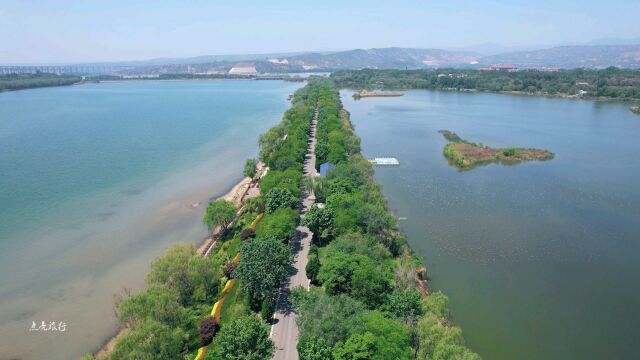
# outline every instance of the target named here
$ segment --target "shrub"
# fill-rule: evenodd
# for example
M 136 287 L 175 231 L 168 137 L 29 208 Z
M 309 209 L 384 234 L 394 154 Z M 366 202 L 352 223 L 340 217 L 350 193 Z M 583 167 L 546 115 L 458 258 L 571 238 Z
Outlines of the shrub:
M 305 268 L 305 271 L 307 276 L 310 280 L 312 284 L 318 284 L 317 277 L 319 271 L 321 266 L 320 261 L 317 255 L 309 255 L 308 262 Z
M 261 316 L 264 321 L 268 321 L 272 318 L 274 310 L 273 307 L 272 300 L 270 296 L 266 296 L 263 300 L 261 307 Z
M 212 342 L 213 338 L 218 331 L 219 330 L 219 326 L 215 317 L 211 316 L 204 319 L 200 322 L 199 327 L 200 342 L 201 346 L 207 346 Z
M 256 227 L 256 233 L 257 237 L 264 237 L 269 236 L 278 238 L 281 242 L 286 242 L 295 234 L 296 220 L 298 217 L 298 211 L 288 208 L 281 208 L 270 214 L 266 214 Z
M 507 157 L 517 157 L 521 155 L 521 153 L 520 149 L 512 147 L 508 148 L 505 148 L 502 152 L 503 155 Z
M 226 277 L 230 279 L 233 278 L 233 274 L 237 267 L 238 266 L 231 261 L 227 261 L 227 262 L 224 269 L 224 273 Z
M 243 230 L 239 236 L 240 240 L 245 240 L 249 238 L 254 238 L 256 235 L 256 233 L 254 229 L 250 228 L 247 228 Z
M 182 358 L 182 352 L 184 343 L 185 335 L 184 331 L 180 328 L 171 328 L 154 320 L 147 320 L 138 326 L 134 327 L 132 331 L 125 336 L 118 340 L 111 355 L 110 359 L 116 360 L 147 359 L 172 360 Z
M 256 160 L 252 158 L 248 159 L 247 159 L 244 167 L 243 174 L 245 177 L 249 177 L 253 178 L 256 174 Z
M 289 190 L 277 187 L 270 190 L 265 196 L 266 204 L 265 208 L 267 213 L 271 213 L 275 212 L 278 208 L 292 208 L 298 203 L 298 199 L 292 195 L 292 194 Z

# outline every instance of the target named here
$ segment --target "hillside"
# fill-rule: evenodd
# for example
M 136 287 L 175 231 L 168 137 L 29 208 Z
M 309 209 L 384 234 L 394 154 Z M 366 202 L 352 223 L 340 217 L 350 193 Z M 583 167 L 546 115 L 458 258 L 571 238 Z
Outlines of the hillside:
M 522 67 L 547 67 L 570 68 L 602 68 L 613 66 L 624 68 L 640 68 L 640 44 L 634 45 L 603 45 L 581 46 L 563 46 L 546 49 L 531 51 L 523 51 L 504 53 L 480 58 L 479 62 L 484 65 L 501 64 L 512 64 Z

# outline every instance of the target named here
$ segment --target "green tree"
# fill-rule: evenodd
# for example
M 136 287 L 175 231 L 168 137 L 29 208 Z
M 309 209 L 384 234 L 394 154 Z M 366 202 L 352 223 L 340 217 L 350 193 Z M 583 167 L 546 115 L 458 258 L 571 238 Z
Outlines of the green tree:
M 372 260 L 363 255 L 357 254 L 351 254 L 338 253 L 326 259 L 321 267 L 317 277 L 329 294 L 334 294 L 345 293 L 350 295 L 354 298 L 361 301 L 372 308 L 382 303 L 389 286 L 388 281 L 381 272 L 375 266 Z
M 303 180 L 303 176 L 301 172 L 296 169 L 289 169 L 284 171 L 270 170 L 260 183 L 260 188 L 262 193 L 266 194 L 273 188 L 277 187 L 289 190 L 294 197 L 299 198 L 300 196 L 300 187 Z
M 458 327 L 447 326 L 447 321 L 432 314 L 427 314 L 418 322 L 418 334 L 419 348 L 417 358 L 427 360 L 481 360 L 480 356 L 465 347 L 462 332 Z
M 447 296 L 439 291 L 431 294 L 422 301 L 422 309 L 425 314 L 431 313 L 438 317 L 445 318 L 450 316 L 448 305 L 449 301 Z
M 311 283 L 316 284 L 317 282 L 317 276 L 321 265 L 318 254 L 310 254 L 308 258 L 308 262 L 305 268 L 305 271 L 307 276 L 311 281 Z
M 365 326 L 365 331 L 374 335 L 375 339 L 375 354 L 370 360 L 376 360 L 393 359 L 402 360 L 411 358 L 410 335 L 409 329 L 400 323 L 392 319 L 385 317 L 380 311 L 371 311 L 364 316 Z
M 242 245 L 240 251 L 242 262 L 241 260 L 235 272 L 235 276 L 239 279 L 243 287 L 254 301 L 258 301 L 270 296 L 279 285 L 281 280 L 287 273 L 290 267 L 293 262 L 293 258 L 289 246 L 274 238 L 259 238 L 245 241 Z
M 345 342 L 351 334 L 363 331 L 363 320 L 364 306 L 359 302 L 345 295 L 330 296 L 320 289 L 313 286 L 308 292 L 301 288 L 294 289 L 291 299 L 293 304 L 299 313 L 297 323 L 301 338 L 321 338 L 325 340 L 328 346 L 332 347 L 339 341 Z
M 458 327 L 450 326 L 449 319 L 448 298 L 440 292 L 436 292 L 424 299 L 422 303 L 422 308 L 425 315 L 419 320 L 417 328 L 417 334 L 419 346 L 417 358 L 427 360 L 480 360 L 480 356 L 468 349 L 464 344 L 464 340 L 462 336 L 462 332 Z
M 285 243 L 294 235 L 296 227 L 296 220 L 298 217 L 298 211 L 290 208 L 280 208 L 270 214 L 266 214 L 256 227 L 256 235 L 259 237 L 274 237 Z
M 306 213 L 302 220 L 302 224 L 308 227 L 310 231 L 314 234 L 314 236 L 322 241 L 330 239 L 333 234 L 333 211 L 328 208 L 321 208 L 314 204 Z
M 153 285 L 146 290 L 133 295 L 122 301 L 118 307 L 118 317 L 121 324 L 131 327 L 148 319 L 152 319 L 171 327 L 175 327 L 179 325 L 186 315 L 185 310 L 178 301 L 179 297 L 176 290 L 165 285 Z
M 265 196 L 266 206 L 266 212 L 271 213 L 275 212 L 278 208 L 292 208 L 298 203 L 298 199 L 293 196 L 289 190 L 277 187 L 270 189 Z
M 417 319 L 422 314 L 421 299 L 420 293 L 416 290 L 412 288 L 407 288 L 403 290 L 399 289 L 394 290 L 388 297 L 388 303 L 389 311 L 397 318 L 406 322 L 411 322 Z
M 269 338 L 269 329 L 267 325 L 263 323 L 254 316 L 249 315 L 238 318 L 223 326 L 214 339 L 215 349 L 221 359 L 228 360 L 261 360 L 270 358 L 274 351 L 274 346 L 272 342 Z
M 245 177 L 249 177 L 253 178 L 256 174 L 256 160 L 252 158 L 248 159 L 247 159 L 244 167 L 243 174 Z
M 134 327 L 130 333 L 118 340 L 111 355 L 110 359 L 117 360 L 128 360 L 132 359 L 147 360 L 173 360 L 182 358 L 182 354 L 185 337 L 184 331 L 180 328 L 171 328 L 154 320 L 147 320 L 135 327 Z
M 332 349 L 323 338 L 311 337 L 301 337 L 298 342 L 297 348 L 300 360 L 333 360 Z
M 374 358 L 376 354 L 376 339 L 374 335 L 369 332 L 365 332 L 364 334 L 354 334 L 343 344 L 338 342 L 333 351 L 333 356 L 335 360 L 369 360 Z
M 185 306 L 199 302 L 212 300 L 217 295 L 225 259 L 218 256 L 201 257 L 197 255 L 193 245 L 178 244 L 168 249 L 164 255 L 152 262 L 150 271 L 146 277 L 147 284 L 151 287 L 155 285 L 164 285 L 177 293 L 180 304 Z
M 223 230 L 226 230 L 227 226 L 232 222 L 235 217 L 236 211 L 236 207 L 232 202 L 221 199 L 209 203 L 204 215 L 204 222 L 208 227 L 210 231 L 214 230 L 217 226 L 221 226 Z

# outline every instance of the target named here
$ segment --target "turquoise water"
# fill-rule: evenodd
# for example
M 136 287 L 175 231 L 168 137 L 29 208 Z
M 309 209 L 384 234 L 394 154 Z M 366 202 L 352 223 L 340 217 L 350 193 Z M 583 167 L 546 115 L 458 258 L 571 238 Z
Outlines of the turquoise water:
M 226 191 L 240 177 L 245 159 L 257 155 L 257 135 L 279 122 L 288 105 L 286 99 L 300 84 L 271 81 L 142 81 L 96 84 L 0 93 L 0 250 L 0 357 L 70 359 L 96 348 L 114 330 L 113 295 L 123 288 L 139 289 L 150 261 L 173 242 L 198 243 L 207 233 L 200 220 L 208 198 Z M 63 321 L 68 324 L 65 333 L 28 332 L 33 321 Z
M 402 97 L 353 100 L 350 91 L 342 91 L 344 106 L 349 110 L 367 156 L 397 156 L 401 167 L 376 169 L 376 180 L 382 184 L 392 210 L 408 220 L 400 222 L 412 246 L 424 259 L 432 279 L 431 287 L 449 294 L 454 321 L 461 326 L 468 344 L 486 359 L 631 359 L 640 357 L 636 342 L 640 335 L 640 263 L 637 259 L 640 252 L 640 117 L 628 111 L 628 104 L 487 94 L 411 91 Z M 514 166 L 489 165 L 461 173 L 451 167 L 441 154 L 446 141 L 437 131 L 442 129 L 451 130 L 468 140 L 492 146 L 521 146 L 547 149 L 557 154 L 552 161 L 526 163 Z

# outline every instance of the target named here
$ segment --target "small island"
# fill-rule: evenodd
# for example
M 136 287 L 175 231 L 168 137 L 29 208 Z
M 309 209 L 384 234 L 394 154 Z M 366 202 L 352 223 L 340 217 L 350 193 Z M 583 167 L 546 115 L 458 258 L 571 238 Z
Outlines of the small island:
M 469 170 L 477 166 L 486 165 L 492 163 L 498 163 L 508 165 L 516 164 L 525 161 L 529 161 L 536 160 L 541 161 L 553 159 L 554 155 L 551 151 L 543 150 L 513 147 L 503 148 L 493 148 L 479 144 L 473 143 L 463 139 L 453 132 L 446 130 L 439 131 L 449 142 L 445 147 L 443 153 L 445 157 L 449 160 L 449 164 L 456 167 L 462 171 Z
M 639 114 L 640 116 L 640 106 L 632 106 L 634 107 L 630 107 L 630 111 L 636 114 Z
M 353 98 L 355 99 L 359 99 L 365 97 L 396 97 L 405 95 L 401 92 L 393 91 L 374 91 L 362 90 L 358 92 L 353 94 Z

